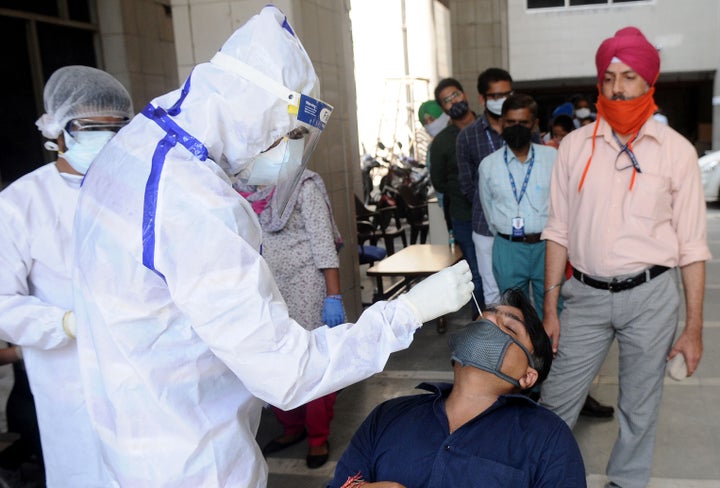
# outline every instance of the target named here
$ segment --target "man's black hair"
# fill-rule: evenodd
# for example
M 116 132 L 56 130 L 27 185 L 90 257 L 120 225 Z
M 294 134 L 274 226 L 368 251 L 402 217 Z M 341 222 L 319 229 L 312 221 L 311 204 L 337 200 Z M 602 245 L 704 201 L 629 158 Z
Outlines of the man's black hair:
M 587 102 L 590 107 L 592 107 L 592 103 L 590 99 L 586 96 L 581 94 L 575 94 L 570 98 L 570 102 L 572 103 L 574 107 L 577 107 L 578 102 L 583 101 L 583 100 Z
M 512 79 L 510 75 L 506 70 L 499 68 L 489 68 L 478 75 L 477 86 L 478 94 L 485 96 L 489 88 L 490 83 L 494 83 L 500 81 L 507 81 L 512 83 Z
M 547 377 L 550 370 L 553 357 L 551 343 L 550 339 L 546 333 L 543 324 L 531 302 L 521 290 L 517 288 L 512 288 L 507 290 L 502 294 L 498 305 L 504 305 L 518 308 L 521 312 L 524 319 L 524 324 L 530 338 L 533 347 L 531 355 L 535 364 L 535 368 L 538 373 L 537 385 L 541 384 Z
M 528 95 L 520 93 L 515 93 L 508 96 L 503 105 L 501 111 L 502 116 L 506 115 L 507 111 L 512 110 L 528 108 L 530 110 L 533 120 L 538 119 L 538 104 L 533 98 Z
M 459 91 L 464 92 L 464 90 L 460 82 L 453 78 L 443 78 L 438 84 L 434 90 L 434 94 L 435 100 L 442 109 L 443 104 L 440 99 L 440 95 L 441 91 L 448 87 L 456 87 Z
M 552 119 L 551 125 L 551 129 L 556 126 L 560 126 L 567 134 L 575 129 L 575 127 L 573 120 L 569 115 L 564 114 L 560 114 Z

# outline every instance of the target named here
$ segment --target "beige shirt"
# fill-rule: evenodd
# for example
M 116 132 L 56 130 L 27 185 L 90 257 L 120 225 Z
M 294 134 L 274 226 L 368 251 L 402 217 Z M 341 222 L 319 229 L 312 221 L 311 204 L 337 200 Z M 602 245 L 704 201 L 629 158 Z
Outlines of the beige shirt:
M 607 123 L 601 118 L 597 134 L 595 152 L 582 189 L 578 192 L 578 185 L 591 151 L 594 124 L 572 131 L 561 143 L 551 182 L 549 219 L 541 237 L 556 242 L 567 248 L 570 262 L 581 271 L 594 276 L 609 277 L 640 272 L 651 265 L 684 266 L 694 262 L 707 260 L 711 257 L 706 238 L 706 210 L 695 149 L 685 138 L 667 126 L 651 119 L 646 122 L 632 146 L 642 173 L 637 174 L 633 188 L 629 190 L 633 169 L 629 158 L 625 152 L 618 159 L 619 147 Z

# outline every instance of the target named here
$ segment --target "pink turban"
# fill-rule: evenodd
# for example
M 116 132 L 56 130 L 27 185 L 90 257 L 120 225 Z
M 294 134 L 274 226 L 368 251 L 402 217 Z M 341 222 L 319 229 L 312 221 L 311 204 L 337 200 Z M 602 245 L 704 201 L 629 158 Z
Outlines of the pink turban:
M 615 56 L 630 67 L 642 77 L 649 85 L 653 85 L 659 73 L 660 65 L 660 58 L 657 50 L 645 37 L 640 30 L 635 27 L 627 27 L 617 31 L 614 36 L 603 41 L 596 54 L 596 62 L 598 81 L 602 81 L 605 71 Z

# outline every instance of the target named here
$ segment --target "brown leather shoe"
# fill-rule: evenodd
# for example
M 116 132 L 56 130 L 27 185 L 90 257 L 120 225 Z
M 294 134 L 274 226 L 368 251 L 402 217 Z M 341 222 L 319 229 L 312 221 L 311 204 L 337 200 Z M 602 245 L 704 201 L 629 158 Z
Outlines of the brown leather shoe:
M 599 402 L 589 395 L 588 395 L 585 400 L 584 404 L 581 410 L 580 414 L 587 417 L 600 418 L 609 418 L 613 417 L 614 412 L 614 408 L 611 406 L 604 405 Z

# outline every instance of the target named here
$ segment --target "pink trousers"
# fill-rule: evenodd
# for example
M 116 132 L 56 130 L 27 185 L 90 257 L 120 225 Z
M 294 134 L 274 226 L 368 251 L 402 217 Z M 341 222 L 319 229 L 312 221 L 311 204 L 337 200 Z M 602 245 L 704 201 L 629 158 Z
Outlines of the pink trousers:
M 321 446 L 327 441 L 330 431 L 330 423 L 333 417 L 333 409 L 336 398 L 336 393 L 331 393 L 292 410 L 288 411 L 284 411 L 275 407 L 272 407 L 278 420 L 283 426 L 285 435 L 293 436 L 307 429 L 309 446 Z

